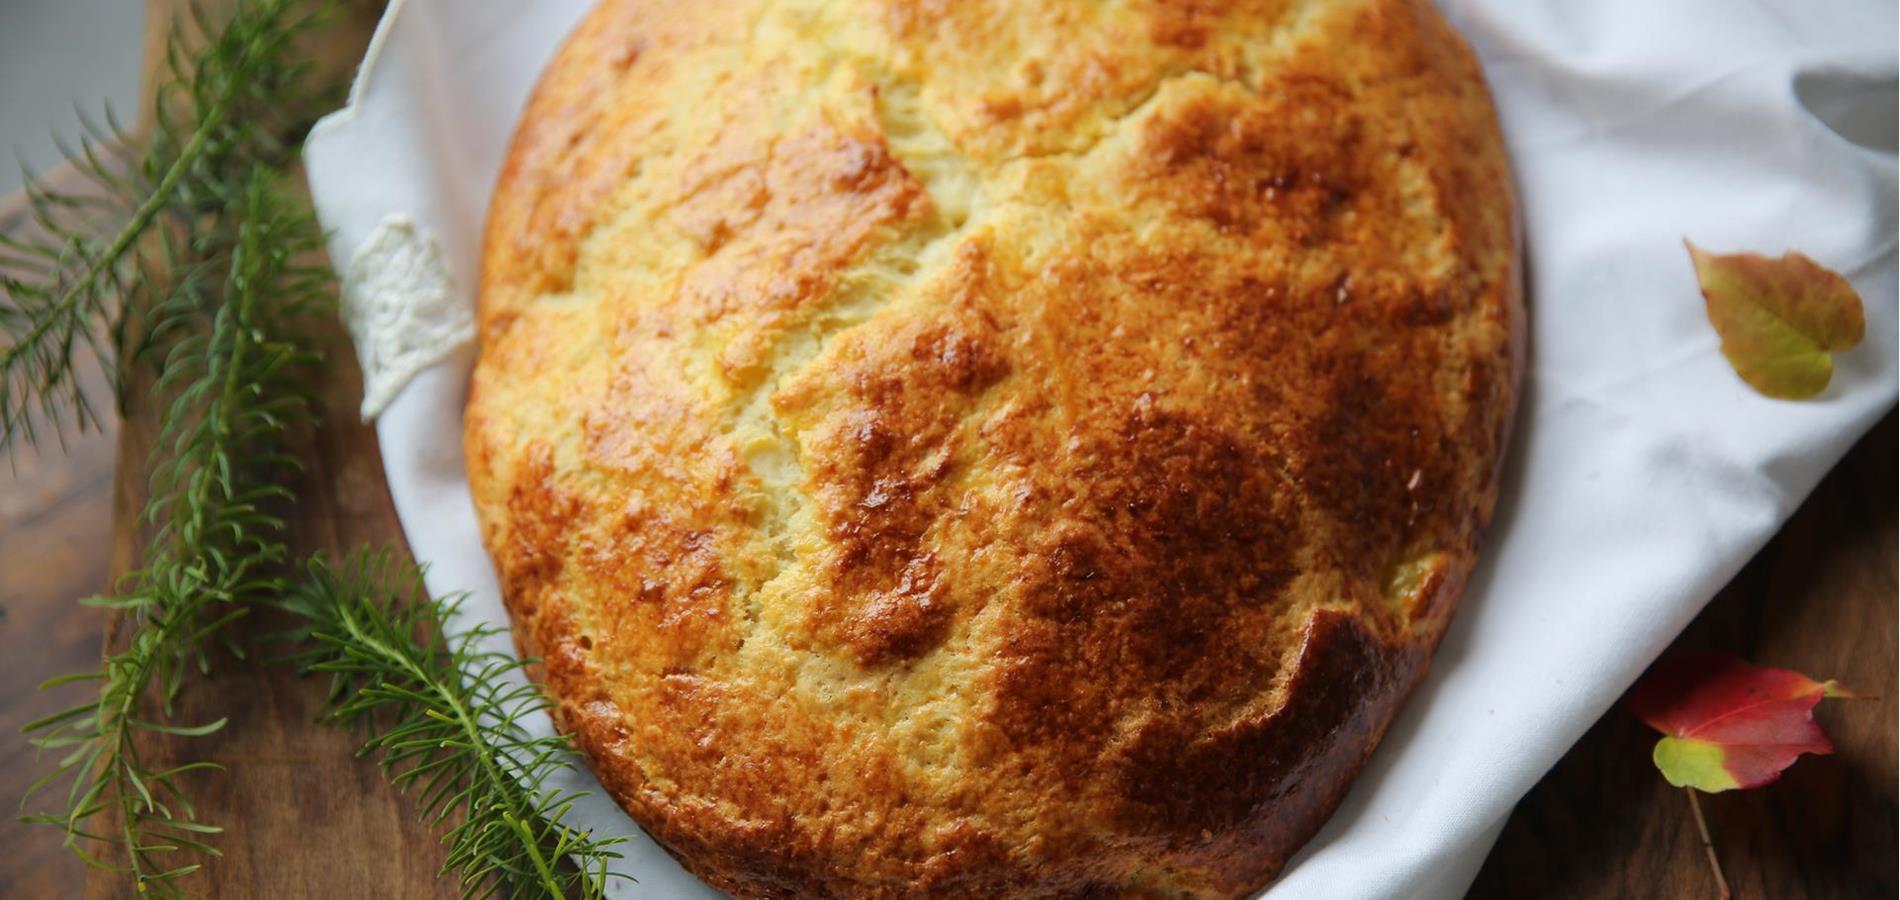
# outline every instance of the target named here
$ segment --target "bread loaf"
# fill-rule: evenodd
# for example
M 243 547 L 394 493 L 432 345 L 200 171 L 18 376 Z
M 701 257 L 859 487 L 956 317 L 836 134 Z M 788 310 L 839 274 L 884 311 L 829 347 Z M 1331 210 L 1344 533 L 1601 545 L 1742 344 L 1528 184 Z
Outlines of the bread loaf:
M 465 450 L 475 501 L 522 648 L 539 658 L 559 715 L 614 798 L 692 871 L 737 896 L 1240 896 L 1269 882 L 1326 818 L 1423 672 L 1466 580 L 1492 507 L 1520 369 L 1522 319 L 1512 190 L 1492 109 L 1474 56 L 1425 0 L 604 0 L 554 59 L 525 113 L 490 210 L 480 291 L 481 354 L 466 412 Z

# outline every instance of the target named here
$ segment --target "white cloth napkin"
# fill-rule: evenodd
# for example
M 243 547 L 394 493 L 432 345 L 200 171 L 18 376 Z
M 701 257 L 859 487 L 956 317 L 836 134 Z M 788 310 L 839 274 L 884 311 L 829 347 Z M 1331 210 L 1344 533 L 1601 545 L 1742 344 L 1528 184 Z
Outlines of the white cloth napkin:
M 1282 898 L 1451 898 L 1465 891 L 1513 806 L 1773 532 L 1852 442 L 1896 401 L 1896 5 L 1886 0 L 1446 0 L 1440 3 L 1485 60 L 1522 192 L 1530 274 L 1531 362 L 1499 512 L 1481 564 L 1427 681 L 1403 712 L 1337 814 L 1267 895 Z M 382 23 L 347 109 L 323 121 L 308 141 L 308 174 L 340 270 L 383 229 L 354 278 L 353 318 L 402 323 L 418 317 L 390 314 L 447 296 L 472 305 L 484 208 L 517 114 L 540 69 L 591 0 L 396 0 Z M 390 335 L 388 324 L 358 328 L 366 359 L 396 360 L 366 375 L 393 398 L 377 424 L 393 500 L 434 593 L 471 592 L 463 621 L 505 622 L 495 578 L 479 540 L 462 465 L 459 424 L 471 354 L 458 327 Z M 1685 236 L 1714 251 L 1803 252 L 1851 277 L 1866 302 L 1867 342 L 1839 358 L 1834 384 L 1815 401 L 1782 403 L 1756 395 L 1732 373 L 1718 351 L 1682 241 Z M 706 893 L 579 774 L 572 783 L 597 792 L 574 815 L 601 832 L 632 834 L 620 896 L 672 898 Z M 410 261 L 400 277 L 374 277 L 376 253 Z M 407 219 L 410 244 L 391 254 L 386 225 Z

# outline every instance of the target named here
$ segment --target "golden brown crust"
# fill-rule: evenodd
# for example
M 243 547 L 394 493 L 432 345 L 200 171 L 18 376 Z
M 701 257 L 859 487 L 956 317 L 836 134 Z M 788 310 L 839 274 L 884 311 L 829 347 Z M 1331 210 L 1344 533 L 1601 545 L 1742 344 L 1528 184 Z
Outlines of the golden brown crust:
M 490 209 L 481 297 L 482 350 L 466 415 L 469 480 L 518 634 L 608 791 L 701 878 L 742 896 L 1236 896 L 1266 883 L 1322 823 L 1424 669 L 1462 588 L 1492 506 L 1515 394 L 1522 330 L 1511 188 L 1490 105 L 1472 55 L 1423 0 L 1135 0 L 1117 5 L 1061 0 L 604 0 L 555 60 L 528 108 Z

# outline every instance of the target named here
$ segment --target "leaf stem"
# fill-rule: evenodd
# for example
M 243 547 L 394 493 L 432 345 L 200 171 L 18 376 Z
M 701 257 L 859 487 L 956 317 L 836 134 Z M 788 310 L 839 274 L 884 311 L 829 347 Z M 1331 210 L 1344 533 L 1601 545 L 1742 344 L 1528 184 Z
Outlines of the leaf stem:
M 1701 843 L 1715 878 L 1721 900 L 1730 900 L 1732 893 L 1716 854 L 1708 826 L 1697 796 L 1697 791 L 1693 788 L 1685 788 L 1688 797 L 1694 820 L 1699 832 Z

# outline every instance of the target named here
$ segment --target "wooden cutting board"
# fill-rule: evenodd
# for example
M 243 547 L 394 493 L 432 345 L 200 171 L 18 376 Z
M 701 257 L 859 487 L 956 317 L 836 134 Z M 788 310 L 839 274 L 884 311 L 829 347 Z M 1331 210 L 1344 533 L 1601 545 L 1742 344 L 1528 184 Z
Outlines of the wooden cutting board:
M 1840 746 L 1836 757 L 1804 760 L 1775 788 L 1705 799 L 1719 853 L 1739 896 L 1786 898 L 1893 896 L 1896 882 L 1895 419 L 1890 414 L 1676 645 L 1720 648 L 1842 680 L 1882 695 L 1881 700 L 1824 707 L 1820 716 Z M 455 896 L 453 883 L 434 876 L 443 856 L 435 830 L 423 827 L 368 760 L 355 759 L 353 736 L 311 723 L 324 696 L 322 684 L 220 659 L 213 678 L 190 685 L 182 699 L 182 719 L 232 717 L 225 732 L 148 750 L 178 761 L 212 758 L 228 766 L 189 785 L 204 819 L 227 827 L 216 843 L 225 851 L 189 883 L 193 896 L 299 898 Z M 25 456 L 22 469 L 0 484 L 0 675 L 9 687 L 0 709 L 8 733 L 52 705 L 26 686 L 47 676 L 96 665 L 100 616 L 70 603 L 108 583 L 102 565 L 123 573 L 138 559 L 146 455 L 155 429 L 154 409 L 135 403 L 123 428 Z M 1714 887 L 1682 793 L 1668 788 L 1647 763 L 1652 736 L 1621 711 L 1612 711 L 1521 804 L 1473 890 L 1474 898 L 1665 898 L 1714 896 Z M 331 328 L 335 361 L 323 375 L 323 422 L 299 442 L 305 467 L 293 520 L 292 550 L 297 554 L 403 542 L 383 480 L 375 434 L 355 418 L 360 378 L 340 328 Z M 129 884 L 111 873 L 87 873 L 59 851 L 51 830 L 8 824 L 9 855 L 0 864 L 0 897 L 28 897 L 129 896 Z M 310 49 L 334 66 L 359 58 L 377 10 L 359 2 L 350 22 Z M 0 789 L 14 798 L 41 769 L 16 736 L 0 755 Z M 148 0 L 148 63 L 158 60 L 165 27 L 189 0 Z M 17 205 L 0 202 L 0 231 L 28 227 Z

